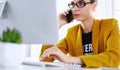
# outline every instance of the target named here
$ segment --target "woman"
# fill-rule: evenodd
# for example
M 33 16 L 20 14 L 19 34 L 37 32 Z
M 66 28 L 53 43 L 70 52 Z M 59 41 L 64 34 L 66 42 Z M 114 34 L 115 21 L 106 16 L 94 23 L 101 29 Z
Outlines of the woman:
M 120 64 L 120 32 L 117 20 L 113 19 L 114 18 L 109 19 L 105 19 L 99 20 L 94 18 L 92 14 L 95 10 L 97 5 L 97 0 L 71 0 L 73 1 L 69 4 L 68 5 L 70 8 L 72 12 L 74 19 L 78 20 L 76 21 L 81 21 L 81 23 L 70 28 L 68 30 L 66 37 L 60 41 L 57 45 L 44 45 L 42 49 L 41 57 L 41 61 L 52 61 L 55 59 L 56 59 L 62 62 L 67 63 L 72 63 L 79 64 L 86 67 L 118 67 Z M 65 16 L 70 12 L 66 11 L 68 12 L 61 13 L 59 16 L 60 23 L 60 27 L 66 23 L 67 23 L 66 17 Z M 65 54 L 69 54 L 69 56 L 67 55 Z

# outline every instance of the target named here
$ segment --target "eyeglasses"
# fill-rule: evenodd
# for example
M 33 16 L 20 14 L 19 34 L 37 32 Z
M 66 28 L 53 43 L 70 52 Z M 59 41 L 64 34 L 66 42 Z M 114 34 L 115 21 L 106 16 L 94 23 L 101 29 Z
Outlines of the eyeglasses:
M 84 7 L 88 4 L 91 4 L 95 1 L 87 2 L 83 1 L 85 0 L 81 0 L 76 3 L 72 2 L 68 4 L 68 7 L 71 9 L 75 7 L 75 5 L 79 8 L 83 8 Z

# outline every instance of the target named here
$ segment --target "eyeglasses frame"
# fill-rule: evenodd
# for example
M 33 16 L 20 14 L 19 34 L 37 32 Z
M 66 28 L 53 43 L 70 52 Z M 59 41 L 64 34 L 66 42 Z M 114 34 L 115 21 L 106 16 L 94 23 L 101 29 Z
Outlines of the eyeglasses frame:
M 75 5 L 79 8 L 83 8 L 84 7 L 88 4 L 93 4 L 94 2 L 95 1 L 86 2 L 83 0 L 78 1 L 76 4 L 75 2 L 73 7 L 70 7 L 71 3 L 68 4 L 68 6 L 71 10 L 72 9 L 76 6 Z M 79 7 L 78 4 L 79 2 L 83 2 L 84 6 Z

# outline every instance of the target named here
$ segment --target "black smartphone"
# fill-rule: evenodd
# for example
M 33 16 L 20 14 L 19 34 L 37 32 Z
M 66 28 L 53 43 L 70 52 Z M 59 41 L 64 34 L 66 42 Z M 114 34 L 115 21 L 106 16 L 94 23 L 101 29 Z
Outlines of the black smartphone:
M 73 19 L 73 15 L 71 10 L 70 9 L 69 14 L 66 15 L 67 22 L 70 23 Z

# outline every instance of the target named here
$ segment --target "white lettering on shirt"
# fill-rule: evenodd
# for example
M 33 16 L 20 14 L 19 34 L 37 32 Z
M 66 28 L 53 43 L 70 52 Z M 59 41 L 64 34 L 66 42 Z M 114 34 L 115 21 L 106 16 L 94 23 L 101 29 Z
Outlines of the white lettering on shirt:
M 92 44 L 85 44 L 87 45 L 83 45 L 83 51 L 84 55 L 94 54 L 93 53 Z

